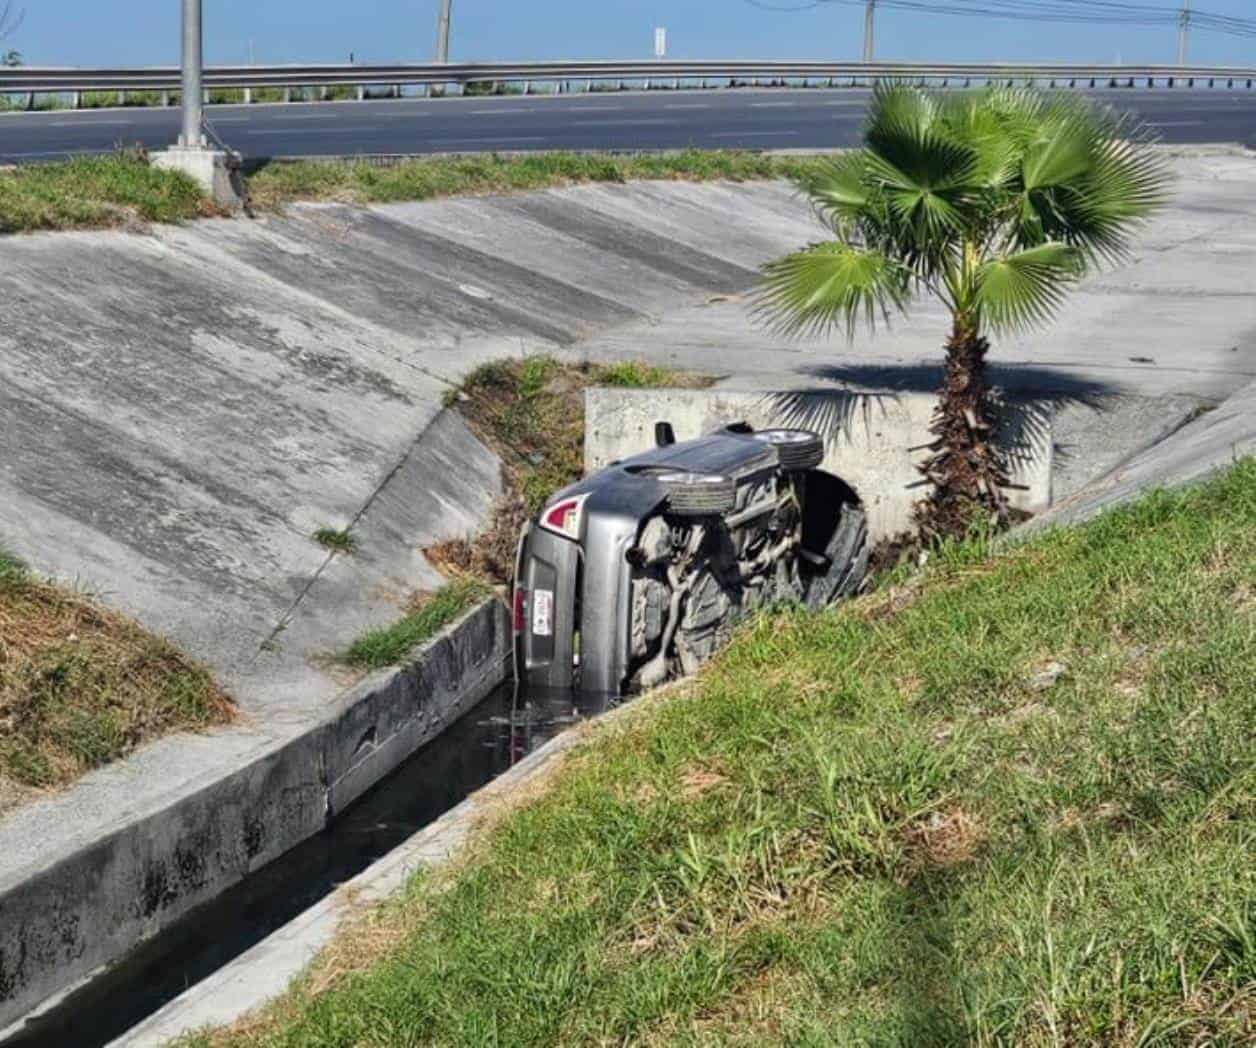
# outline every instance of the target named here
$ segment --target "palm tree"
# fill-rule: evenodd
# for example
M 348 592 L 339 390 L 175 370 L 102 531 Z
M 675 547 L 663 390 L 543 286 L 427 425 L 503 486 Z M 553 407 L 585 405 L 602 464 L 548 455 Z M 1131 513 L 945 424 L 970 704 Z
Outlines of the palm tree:
M 930 455 L 921 468 L 933 493 L 916 509 L 923 539 L 960 533 L 987 514 L 1006 522 L 1007 462 L 992 438 L 998 412 L 986 375 L 987 334 L 1017 331 L 1049 320 L 1079 278 L 1101 264 L 1122 259 L 1138 226 L 1167 200 L 1168 166 L 1149 146 L 1151 137 L 1143 126 L 1079 98 L 1003 87 L 951 94 L 881 85 L 875 91 L 861 149 L 829 159 L 798 180 L 833 237 L 766 265 L 757 312 L 783 334 L 822 334 L 842 325 L 850 338 L 861 321 L 873 329 L 878 318 L 905 311 L 914 295 L 928 292 L 944 302 L 952 317 L 940 400 L 931 429 Z

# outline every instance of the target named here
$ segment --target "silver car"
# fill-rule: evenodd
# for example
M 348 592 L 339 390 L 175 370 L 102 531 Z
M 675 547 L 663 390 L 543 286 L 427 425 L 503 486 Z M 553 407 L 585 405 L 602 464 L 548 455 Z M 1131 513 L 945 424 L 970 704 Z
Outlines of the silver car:
M 866 519 L 855 492 L 837 477 L 818 469 L 824 457 L 823 441 L 810 431 L 789 429 L 756 430 L 741 422 L 695 440 L 676 443 L 669 424 L 658 423 L 655 449 L 616 463 L 557 493 L 524 529 L 519 546 L 514 595 L 516 680 L 533 696 L 556 692 L 612 697 L 638 691 L 693 671 L 721 647 L 738 621 L 758 607 L 793 602 L 817 606 L 854 593 L 866 574 L 868 554 Z

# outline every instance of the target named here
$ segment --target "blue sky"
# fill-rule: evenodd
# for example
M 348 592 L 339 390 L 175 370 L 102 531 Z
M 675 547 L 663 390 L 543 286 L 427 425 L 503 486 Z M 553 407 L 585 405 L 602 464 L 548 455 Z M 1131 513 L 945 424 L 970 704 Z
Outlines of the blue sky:
M 857 58 L 861 47 L 862 9 L 836 4 L 790 13 L 763 10 L 740 0 L 454 0 L 453 59 L 597 57 L 649 57 L 655 24 L 669 30 L 669 53 L 675 57 L 772 57 Z M 344 61 L 353 50 L 358 61 L 420 61 L 432 57 L 437 0 L 205 0 L 207 59 L 212 62 L 247 62 L 251 43 L 257 62 Z M 878 13 L 878 57 L 887 59 L 984 60 L 1044 60 L 1173 62 L 1176 49 L 1176 29 L 1035 24 L 930 15 L 886 9 Z M 17 0 L 27 8 L 26 21 L 5 44 L 21 51 L 29 64 L 101 65 L 175 63 L 177 56 L 180 0 Z M 1236 39 L 1197 31 L 1192 38 L 1191 59 L 1199 62 L 1256 65 L 1256 39 Z M 1256 17 L 1256 0 L 1196 0 L 1195 6 L 1223 14 Z

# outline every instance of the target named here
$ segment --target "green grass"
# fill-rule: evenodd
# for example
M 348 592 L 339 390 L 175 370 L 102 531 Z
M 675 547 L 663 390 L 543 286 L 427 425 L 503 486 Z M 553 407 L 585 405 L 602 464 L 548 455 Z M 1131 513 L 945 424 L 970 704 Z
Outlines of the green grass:
M 1252 1044 L 1256 986 L 1256 461 L 1247 460 L 1203 487 L 1155 496 L 1080 528 L 1047 534 L 993 557 L 983 542 L 935 553 L 923 577 L 821 614 L 789 609 L 759 618 L 693 682 L 640 702 L 598 729 L 552 778 L 547 789 L 506 812 L 457 866 L 414 881 L 405 894 L 329 953 L 264 1022 L 213 1043 L 283 1046 L 557 1044 L 1125 1045 Z M 1067 669 L 1051 687 L 1035 690 L 1033 674 L 1053 660 Z
M 327 550 L 342 553 L 353 553 L 357 547 L 357 540 L 351 533 L 349 529 L 335 529 L 328 527 L 318 528 L 313 537 L 314 541 Z
M 586 154 L 557 152 L 518 156 L 484 155 L 422 159 L 384 166 L 363 162 L 310 161 L 272 164 L 250 178 L 251 200 L 260 208 L 276 207 L 297 200 L 337 200 L 361 203 L 377 203 L 422 200 L 445 196 L 511 192 L 583 183 L 620 183 L 637 180 L 726 180 L 743 181 L 793 177 L 816 163 L 811 159 L 774 157 L 752 152 L 688 150 L 674 154 L 632 155 Z
M 83 157 L 64 162 L 19 167 L 0 172 L 0 234 L 30 231 L 113 227 L 138 222 L 176 222 L 218 213 L 191 179 L 181 174 L 156 170 L 139 156 L 123 155 L 108 157 Z
M 271 164 L 247 179 L 251 205 L 262 211 L 298 201 L 335 200 L 362 204 L 422 200 L 448 196 L 523 191 L 582 183 L 645 180 L 756 180 L 797 176 L 816 161 L 803 158 L 777 158 L 749 152 L 691 150 L 675 154 L 628 156 L 601 154 L 550 153 L 513 157 L 490 155 L 430 158 L 383 166 L 364 162 L 310 161 Z M 44 230 L 122 227 L 134 222 L 172 223 L 220 213 L 186 175 L 152 169 L 140 155 L 124 153 L 113 156 L 80 158 L 64 162 L 24 166 L 0 172 L 0 234 Z M 150 104 L 138 97 L 128 104 Z
M 124 756 L 143 743 L 172 731 L 202 728 L 232 719 L 232 706 L 205 669 L 132 622 L 63 587 L 52 585 L 31 574 L 16 558 L 0 550 L 0 811 L 14 800 L 14 787 L 43 788 L 65 785 L 90 770 Z
M 492 594 L 491 586 L 476 577 L 464 577 L 452 581 L 436 592 L 416 600 L 412 608 L 403 618 L 389 626 L 369 631 L 355 641 L 344 655 L 344 662 L 361 668 L 378 668 L 398 664 L 416 647 L 433 636 L 475 605 Z

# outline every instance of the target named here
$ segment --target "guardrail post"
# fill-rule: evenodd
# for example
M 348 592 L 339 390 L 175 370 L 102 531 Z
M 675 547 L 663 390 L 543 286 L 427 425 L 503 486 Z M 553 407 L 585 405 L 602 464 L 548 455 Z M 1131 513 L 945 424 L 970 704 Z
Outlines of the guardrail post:
M 357 101 L 361 101 L 365 100 L 365 86 L 361 84 L 356 86 L 356 95 Z
M 252 104 L 253 100 L 253 93 L 251 87 L 246 87 L 243 92 L 243 103 L 247 105 Z
M 71 95 L 72 108 L 77 110 L 81 108 L 82 104 L 82 91 L 73 91 Z
M 282 93 L 282 101 L 286 104 L 291 102 L 291 98 L 292 90 L 290 86 L 284 86 Z

